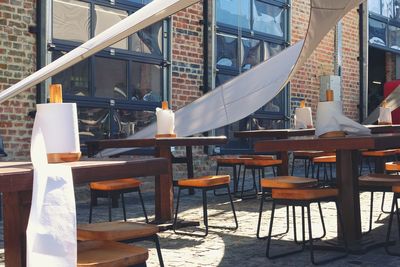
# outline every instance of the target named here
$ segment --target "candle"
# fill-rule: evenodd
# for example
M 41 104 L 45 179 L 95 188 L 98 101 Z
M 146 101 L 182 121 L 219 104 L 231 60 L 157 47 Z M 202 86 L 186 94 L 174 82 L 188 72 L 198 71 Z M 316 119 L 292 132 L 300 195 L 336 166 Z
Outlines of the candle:
M 60 84 L 54 84 L 50 85 L 49 96 L 50 94 L 50 103 L 61 103 L 63 102 L 62 93 L 62 85 Z

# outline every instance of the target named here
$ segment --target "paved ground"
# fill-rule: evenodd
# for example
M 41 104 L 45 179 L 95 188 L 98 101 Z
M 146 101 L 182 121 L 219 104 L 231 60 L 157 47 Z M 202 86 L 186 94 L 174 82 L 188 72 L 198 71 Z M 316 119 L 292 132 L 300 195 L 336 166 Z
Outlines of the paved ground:
M 211 229 L 209 235 L 205 238 L 200 238 L 177 235 L 171 231 L 167 231 L 160 234 L 160 241 L 166 266 L 307 266 L 311 266 L 308 251 L 290 256 L 274 260 L 268 260 L 265 256 L 266 240 L 259 240 L 255 237 L 258 215 L 259 199 L 253 199 L 243 200 L 235 199 L 235 204 L 240 228 L 235 231 L 218 229 Z M 328 266 L 400 266 L 400 258 L 389 256 L 380 248 L 371 251 L 364 255 L 351 255 L 344 259 L 329 264 Z M 227 196 L 215 197 L 209 192 L 209 208 L 210 224 L 216 225 L 233 226 L 233 218 Z M 180 217 L 191 220 L 198 220 L 202 218 L 201 193 L 193 196 L 183 195 Z M 322 205 L 327 227 L 327 239 L 333 239 L 336 234 L 336 217 L 334 205 L 328 203 Z M 378 207 L 375 211 L 374 228 L 370 238 L 377 240 L 382 240 L 386 234 L 387 215 L 380 214 Z M 136 194 L 127 194 L 128 216 L 134 221 L 144 221 L 139 203 Z M 274 251 L 281 251 L 294 247 L 292 228 L 288 235 L 276 237 L 273 244 Z M 274 232 L 279 233 L 286 227 L 285 218 L 285 208 L 280 208 L 277 213 L 277 219 L 275 223 Z M 369 194 L 363 192 L 361 196 L 363 222 L 366 229 L 368 221 Z M 107 211 L 105 202 L 101 202 L 94 210 L 95 221 L 107 221 Z M 88 204 L 77 204 L 78 223 L 88 222 Z M 141 242 L 140 245 L 150 248 L 150 256 L 147 266 L 158 266 L 158 261 L 153 244 L 149 242 Z M 316 205 L 312 208 L 313 220 L 313 228 L 316 236 L 322 232 Z M 151 191 L 144 194 L 146 206 L 150 215 L 154 214 L 153 197 Z M 113 209 L 114 219 L 122 219 L 122 209 Z M 269 212 L 265 212 L 263 228 L 265 234 L 269 218 Z M 322 257 L 336 255 L 332 252 L 323 252 Z M 265 210 L 269 210 L 272 206 L 268 201 L 265 206 Z M 380 203 L 381 195 L 377 194 L 375 203 Z M 391 201 L 387 198 L 386 204 L 388 209 Z M 299 216 L 296 223 L 300 222 Z M 395 232 L 391 235 L 395 238 Z

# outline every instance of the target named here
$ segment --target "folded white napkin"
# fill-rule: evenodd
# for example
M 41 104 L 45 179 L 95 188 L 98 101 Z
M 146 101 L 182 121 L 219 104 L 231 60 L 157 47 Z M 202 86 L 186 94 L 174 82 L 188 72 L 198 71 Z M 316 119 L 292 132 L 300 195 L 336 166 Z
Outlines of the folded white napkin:
M 312 116 L 311 109 L 310 107 L 305 107 L 303 108 L 296 108 L 295 113 L 294 120 L 296 129 L 301 129 L 312 128 L 313 126 Z
M 336 131 L 342 131 L 348 134 L 355 135 L 370 135 L 371 133 L 370 129 L 354 121 L 347 117 L 342 114 L 342 103 L 339 101 L 330 101 L 326 102 L 318 102 L 317 115 L 315 135 L 319 136 L 326 133 Z
M 71 168 L 67 166 L 58 164 L 48 164 L 44 138 L 40 126 L 35 122 L 31 143 L 31 157 L 34 168 L 34 173 L 32 201 L 28 225 L 26 233 L 27 239 L 27 267 L 47 266 L 68 267 L 75 267 L 77 263 L 76 215 L 75 201 L 72 174 Z
M 381 107 L 379 108 L 379 112 L 378 125 L 379 123 L 384 124 L 392 124 L 392 118 L 391 109 L 387 107 Z

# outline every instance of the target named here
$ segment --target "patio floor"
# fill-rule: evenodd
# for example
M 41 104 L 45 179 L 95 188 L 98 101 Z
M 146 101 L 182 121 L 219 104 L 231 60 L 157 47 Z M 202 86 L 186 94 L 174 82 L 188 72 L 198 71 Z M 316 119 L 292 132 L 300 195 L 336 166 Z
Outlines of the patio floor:
M 265 256 L 266 240 L 258 240 L 255 235 L 257 226 L 259 202 L 260 198 L 243 200 L 234 199 L 239 223 L 239 228 L 235 231 L 210 228 L 209 235 L 205 238 L 201 238 L 177 235 L 170 231 L 160 232 L 160 240 L 165 266 L 311 266 L 308 249 L 301 253 L 269 261 Z M 400 266 L 400 258 L 388 256 L 382 247 L 370 251 L 363 255 L 350 255 L 346 258 L 328 264 L 328 266 Z M 215 197 L 209 191 L 209 225 L 216 225 L 233 226 L 233 219 L 227 195 Z M 202 205 L 201 194 L 189 195 L 183 192 L 179 217 L 189 220 L 202 220 Z M 373 231 L 369 234 L 370 238 L 381 240 L 385 238 L 388 215 L 380 213 L 379 207 L 382 194 L 376 194 L 374 225 Z M 322 204 L 327 230 L 327 240 L 336 237 L 336 211 L 332 203 Z M 127 211 L 128 217 L 133 221 L 144 221 L 141 208 L 136 194 L 126 194 Z M 273 251 L 281 251 L 294 248 L 293 233 L 291 228 L 287 235 L 275 237 L 272 247 Z M 274 223 L 274 233 L 281 233 L 286 227 L 285 207 L 280 207 L 276 215 L 277 219 Z M 363 228 L 366 229 L 368 224 L 369 198 L 369 193 L 361 193 L 361 203 Z M 94 221 L 106 221 L 108 216 L 106 202 L 99 200 L 99 206 L 94 208 Z M 158 260 L 153 243 L 144 241 L 136 244 L 150 248 L 150 255 L 147 266 L 158 266 Z M 318 236 L 322 231 L 317 208 L 315 204 L 312 208 L 313 220 L 313 236 Z M 77 204 L 78 223 L 86 223 L 88 219 L 88 204 Z M 149 215 L 153 218 L 154 210 L 153 202 L 154 196 L 152 192 L 145 192 L 144 196 L 145 204 Z M 263 233 L 266 233 L 269 220 L 269 211 L 264 213 Z M 113 209 L 113 219 L 122 219 L 122 208 Z M 268 211 L 271 207 L 271 202 L 266 202 L 263 209 Z M 391 198 L 387 196 L 385 206 L 389 210 Z M 334 255 L 334 252 L 322 252 L 321 257 Z M 299 225 L 301 217 L 297 216 L 297 224 Z M 395 239 L 396 232 L 391 234 Z M 300 214 L 299 208 L 296 215 Z M 0 246 L 3 247 L 1 240 Z

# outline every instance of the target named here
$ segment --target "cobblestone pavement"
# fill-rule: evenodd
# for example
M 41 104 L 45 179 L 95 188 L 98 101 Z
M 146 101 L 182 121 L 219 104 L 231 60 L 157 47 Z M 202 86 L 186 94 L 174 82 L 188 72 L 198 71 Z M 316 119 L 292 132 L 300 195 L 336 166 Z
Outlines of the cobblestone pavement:
M 174 234 L 171 230 L 160 233 L 160 241 L 163 255 L 166 266 L 311 266 L 308 249 L 301 253 L 269 261 L 265 256 L 266 240 L 259 240 L 255 237 L 260 199 L 253 199 L 241 200 L 236 198 L 234 201 L 239 223 L 239 227 L 236 231 L 211 228 L 209 234 L 206 238 L 192 237 Z M 328 264 L 328 266 L 400 266 L 400 258 L 388 256 L 382 247 L 370 251 L 363 255 L 351 255 L 346 258 Z M 215 197 L 211 191 L 208 195 L 209 203 L 209 225 L 234 226 L 233 219 L 227 195 Z M 202 204 L 201 195 L 198 191 L 194 196 L 183 193 L 179 217 L 188 220 L 195 220 L 200 221 L 202 217 Z M 374 220 L 374 228 L 370 235 L 370 239 L 381 240 L 385 238 L 388 215 L 380 213 L 379 206 L 382 194 L 376 194 Z M 333 239 L 336 235 L 336 211 L 333 203 L 322 204 L 327 230 L 327 236 L 324 240 Z M 127 212 L 132 221 L 144 221 L 142 212 L 136 193 L 126 194 Z M 290 232 L 286 235 L 275 237 L 272 246 L 273 251 L 282 251 L 295 247 L 293 240 L 293 231 L 291 226 Z M 281 233 L 286 227 L 285 207 L 280 207 L 276 214 L 276 220 L 274 224 L 274 233 Z M 363 228 L 366 229 L 368 223 L 369 193 L 361 193 L 361 200 Z M 99 206 L 94 208 L 94 221 L 107 221 L 107 209 L 105 201 L 99 201 Z M 311 211 L 313 218 L 313 233 L 316 237 L 323 231 L 318 214 L 318 207 L 314 205 Z M 138 245 L 150 248 L 150 255 L 147 266 L 158 266 L 158 259 L 152 242 L 139 242 Z M 78 223 L 86 223 L 88 219 L 88 203 L 78 203 L 77 208 Z M 154 214 L 154 196 L 152 192 L 144 193 L 145 204 L 150 215 Z M 266 201 L 264 208 L 263 234 L 267 232 L 271 203 Z M 122 208 L 114 208 L 113 212 L 113 219 L 122 219 Z M 320 257 L 333 256 L 336 252 L 321 252 Z M 385 206 L 389 209 L 391 199 L 387 196 Z M 300 217 L 297 217 L 297 224 L 300 225 Z M 393 230 L 393 239 L 397 236 Z M 300 214 L 299 207 L 296 215 Z

